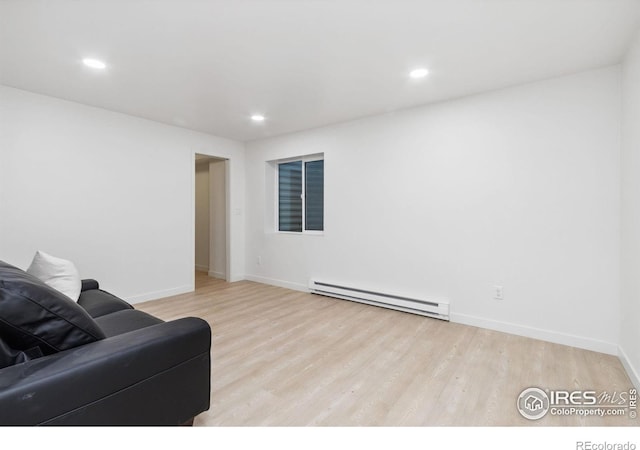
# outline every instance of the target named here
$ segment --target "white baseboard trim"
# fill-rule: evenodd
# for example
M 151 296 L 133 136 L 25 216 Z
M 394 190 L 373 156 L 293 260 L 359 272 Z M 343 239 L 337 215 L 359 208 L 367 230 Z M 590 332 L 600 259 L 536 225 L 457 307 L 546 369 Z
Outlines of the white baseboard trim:
M 226 276 L 224 273 L 220 272 L 212 271 L 208 271 L 208 276 L 214 278 L 226 280 Z
M 451 322 L 463 324 L 498 331 L 521 336 L 584 349 L 617 356 L 620 354 L 621 350 L 616 344 L 608 342 L 554 331 L 493 320 L 480 317 L 452 312 L 450 315 Z M 245 275 L 244 279 L 264 284 L 276 286 L 303 292 L 310 292 L 307 285 L 255 275 Z M 632 370 L 628 360 L 624 363 L 628 371 Z M 632 372 L 635 378 L 634 383 L 637 383 L 638 377 L 636 372 Z
M 296 283 L 275 279 L 253 275 L 245 275 L 245 279 L 251 281 L 285 288 L 309 293 L 309 289 L 307 285 Z
M 636 389 L 640 390 L 640 372 L 635 368 L 622 348 L 623 347 L 618 347 L 618 356 L 620 360 L 628 375 Z
M 507 333 L 541 340 L 603 353 L 617 356 L 619 352 L 618 346 L 616 344 L 589 338 L 578 336 L 542 329 L 488 319 L 480 317 L 456 313 L 451 312 L 450 317 L 451 322 L 474 326 Z
M 195 266 L 195 270 L 201 272 L 209 272 L 209 268 L 208 266 L 200 265 L 196 264 Z
M 124 300 L 132 304 L 139 303 L 146 301 L 159 299 L 162 298 L 186 293 L 194 291 L 194 286 L 187 286 L 189 285 L 165 290 L 155 291 L 147 293 L 136 295 L 124 297 Z

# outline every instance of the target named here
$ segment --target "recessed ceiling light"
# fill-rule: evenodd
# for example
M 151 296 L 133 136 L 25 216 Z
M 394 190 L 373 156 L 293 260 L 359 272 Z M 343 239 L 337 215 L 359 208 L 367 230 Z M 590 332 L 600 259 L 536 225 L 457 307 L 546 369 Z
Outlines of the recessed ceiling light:
M 428 75 L 429 71 L 425 68 L 419 68 L 412 70 L 409 74 L 410 77 L 415 79 L 422 78 Z
M 265 119 L 266 118 L 262 115 L 258 114 L 255 114 L 251 116 L 251 120 L 255 122 L 263 122 Z
M 106 68 L 106 64 L 102 61 L 95 59 L 90 58 L 86 58 L 82 60 L 83 64 L 89 67 L 96 69 L 104 69 Z

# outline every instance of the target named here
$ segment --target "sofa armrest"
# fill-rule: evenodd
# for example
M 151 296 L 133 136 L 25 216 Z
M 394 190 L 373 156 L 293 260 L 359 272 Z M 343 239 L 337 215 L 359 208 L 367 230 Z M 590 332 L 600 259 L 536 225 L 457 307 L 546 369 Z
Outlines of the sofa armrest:
M 211 334 L 210 327 L 204 320 L 196 318 L 184 318 L 151 326 L 6 368 L 0 370 L 0 425 L 31 425 L 42 424 L 65 425 L 175 425 L 183 423 L 210 407 L 210 356 Z
M 81 292 L 83 292 L 87 290 L 98 289 L 99 289 L 99 284 L 97 280 L 93 279 L 85 279 L 81 280 Z
M 91 317 L 95 318 L 126 309 L 133 309 L 133 306 L 121 299 L 108 292 L 98 289 L 91 289 L 81 292 L 77 302 L 77 303 L 87 311 Z

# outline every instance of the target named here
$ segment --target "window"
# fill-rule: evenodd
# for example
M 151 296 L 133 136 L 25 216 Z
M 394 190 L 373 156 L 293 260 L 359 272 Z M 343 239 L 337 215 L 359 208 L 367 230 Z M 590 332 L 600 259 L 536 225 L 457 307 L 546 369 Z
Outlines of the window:
M 277 186 L 278 190 L 278 230 L 284 232 L 314 232 L 323 231 L 324 227 L 324 160 L 316 158 L 306 158 L 279 163 L 277 172 L 278 178 Z

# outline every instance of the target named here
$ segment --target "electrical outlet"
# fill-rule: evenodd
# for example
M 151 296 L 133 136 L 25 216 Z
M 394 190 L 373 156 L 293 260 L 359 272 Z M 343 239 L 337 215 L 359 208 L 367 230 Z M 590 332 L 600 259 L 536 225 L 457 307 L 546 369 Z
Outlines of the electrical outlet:
M 504 298 L 503 286 L 495 285 L 494 288 L 494 299 L 499 300 L 503 300 Z
M 258 256 L 257 259 L 257 265 L 259 265 L 260 267 L 261 263 L 261 256 Z

